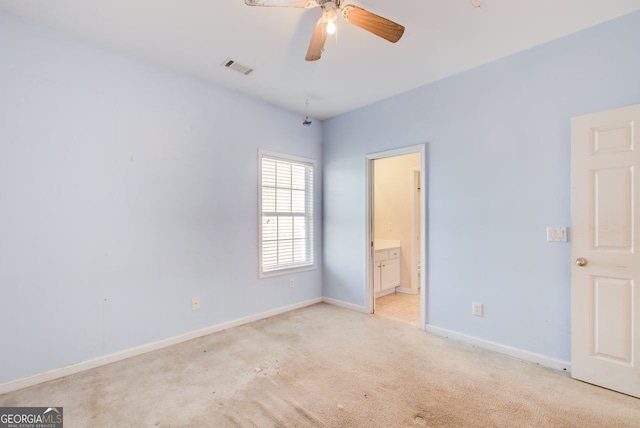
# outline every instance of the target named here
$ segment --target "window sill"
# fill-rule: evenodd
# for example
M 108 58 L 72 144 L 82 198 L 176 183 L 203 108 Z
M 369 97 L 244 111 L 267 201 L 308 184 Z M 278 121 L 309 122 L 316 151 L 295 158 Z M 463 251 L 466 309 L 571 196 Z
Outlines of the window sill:
M 259 278 L 261 279 L 279 276 L 288 275 L 308 271 L 315 270 L 317 265 L 313 265 L 305 266 L 289 268 L 285 268 L 266 272 L 260 271 L 259 274 Z

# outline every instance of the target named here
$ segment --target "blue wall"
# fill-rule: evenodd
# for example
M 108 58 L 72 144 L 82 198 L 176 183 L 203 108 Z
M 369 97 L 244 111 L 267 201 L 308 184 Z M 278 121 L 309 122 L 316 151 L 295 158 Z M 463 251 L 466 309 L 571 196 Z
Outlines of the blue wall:
M 364 306 L 366 249 L 365 240 L 365 154 L 426 142 L 429 143 L 429 251 L 428 324 L 565 361 L 570 361 L 570 243 L 546 243 L 546 226 L 570 226 L 570 120 L 573 116 L 640 103 L 640 13 L 634 13 L 340 116 L 324 122 L 325 145 L 324 242 L 325 259 L 324 296 Z M 484 302 L 485 317 L 471 316 L 471 302 Z
M 0 13 L 0 266 L 0 383 L 120 351 L 186 332 L 320 297 L 322 269 L 295 274 L 295 289 L 288 288 L 288 276 L 258 280 L 257 233 L 258 218 L 257 195 L 258 148 L 317 159 L 321 169 L 322 126 L 302 127 L 300 116 L 200 81 L 28 24 L 5 13 Z M 201 311 L 191 311 L 191 297 L 201 297 Z M 321 236 L 321 218 L 316 225 Z

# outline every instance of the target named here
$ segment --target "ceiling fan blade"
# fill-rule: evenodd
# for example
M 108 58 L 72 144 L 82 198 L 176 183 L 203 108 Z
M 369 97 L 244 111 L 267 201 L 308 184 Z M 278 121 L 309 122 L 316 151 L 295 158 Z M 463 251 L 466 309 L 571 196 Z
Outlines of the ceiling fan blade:
M 319 5 L 316 0 L 245 0 L 245 4 L 249 6 L 279 7 L 309 8 L 320 6 Z
M 318 21 L 313 33 L 309 46 L 305 59 L 307 61 L 315 61 L 320 59 L 326 41 L 327 35 L 324 22 L 321 17 Z
M 342 13 L 345 20 L 357 26 L 389 41 L 393 43 L 397 42 L 403 35 L 405 28 L 402 26 L 394 22 L 374 14 L 354 5 L 347 5 L 342 8 Z

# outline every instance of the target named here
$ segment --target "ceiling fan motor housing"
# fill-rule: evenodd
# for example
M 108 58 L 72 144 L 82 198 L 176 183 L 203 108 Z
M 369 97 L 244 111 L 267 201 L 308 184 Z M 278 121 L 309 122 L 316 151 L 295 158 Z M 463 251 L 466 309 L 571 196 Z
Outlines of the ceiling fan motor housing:
M 340 7 L 341 0 L 318 0 L 318 5 L 322 7 L 326 7 L 324 6 L 329 3 L 333 3 L 336 9 Z

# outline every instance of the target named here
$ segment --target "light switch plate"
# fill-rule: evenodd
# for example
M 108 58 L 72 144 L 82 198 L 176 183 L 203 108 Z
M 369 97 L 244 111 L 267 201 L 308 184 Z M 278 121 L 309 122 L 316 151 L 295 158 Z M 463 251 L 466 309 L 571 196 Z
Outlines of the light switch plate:
M 547 229 L 547 242 L 568 242 L 568 227 L 553 227 L 549 226 Z

